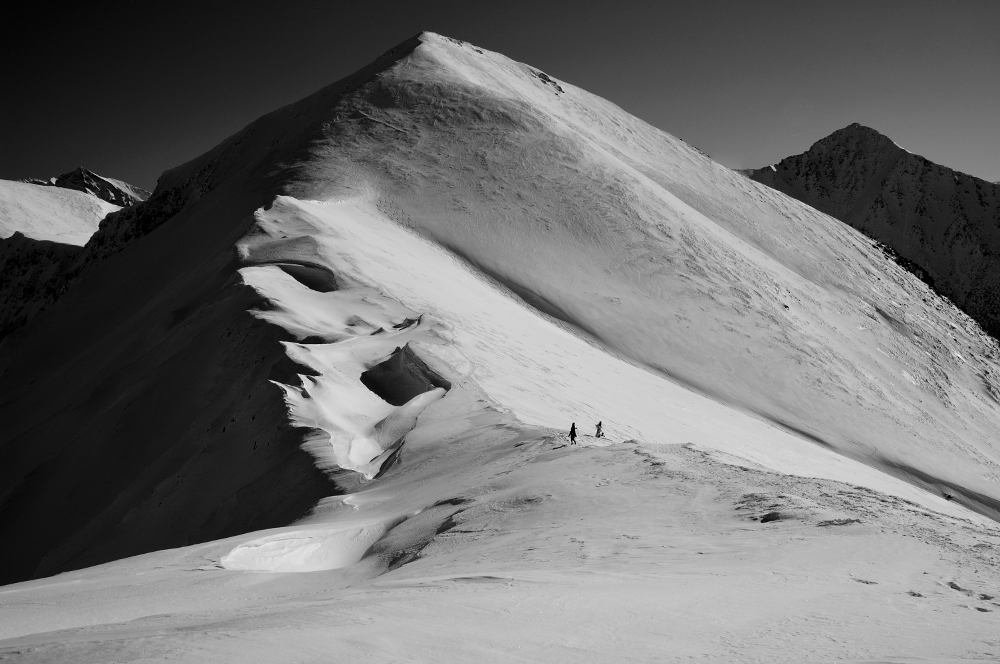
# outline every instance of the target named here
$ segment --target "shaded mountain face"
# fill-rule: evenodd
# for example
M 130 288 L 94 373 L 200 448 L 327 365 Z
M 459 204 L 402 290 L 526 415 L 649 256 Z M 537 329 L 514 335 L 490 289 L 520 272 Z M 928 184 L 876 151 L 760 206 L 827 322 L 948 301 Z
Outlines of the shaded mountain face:
M 0 238 L 0 303 L 0 339 L 23 325 L 53 303 L 66 286 L 66 269 L 83 249 L 75 245 L 32 239 L 18 232 L 8 238 Z
M 146 200 L 151 193 L 143 189 L 115 179 L 102 177 L 82 167 L 78 167 L 76 170 L 45 180 L 30 178 L 23 181 L 27 183 L 43 186 L 53 186 L 88 193 L 117 206 L 124 207 Z
M 879 132 L 855 123 L 815 143 L 806 153 L 786 158 L 775 165 L 744 172 L 750 177 L 845 222 L 888 247 L 897 260 L 972 317 L 994 337 L 1000 336 L 1000 186 L 939 165 L 901 148 Z
M 600 98 L 495 53 L 429 33 L 397 46 L 362 71 L 259 119 L 211 151 L 162 175 L 150 199 L 107 216 L 74 263 L 82 272 L 53 307 L 8 337 L 0 348 L 0 421 L 11 424 L 0 430 L 0 534 L 21 544 L 0 551 L 0 582 L 49 574 L 122 557 L 288 523 L 306 513 L 321 496 L 376 480 L 418 414 L 412 400 L 465 392 L 472 402 L 532 425 L 563 428 L 571 421 L 601 421 L 622 440 L 704 445 L 776 470 L 821 477 L 839 467 L 831 449 L 998 516 L 996 429 L 1000 390 L 996 345 L 975 324 L 890 260 L 866 237 L 815 209 L 741 176 Z

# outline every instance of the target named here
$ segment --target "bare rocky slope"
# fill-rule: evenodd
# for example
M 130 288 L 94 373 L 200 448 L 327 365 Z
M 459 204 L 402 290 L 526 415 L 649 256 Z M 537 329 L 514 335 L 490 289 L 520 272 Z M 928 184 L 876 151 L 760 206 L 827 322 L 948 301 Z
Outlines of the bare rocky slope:
M 750 178 L 795 198 L 846 223 L 887 246 L 900 262 L 967 313 L 994 337 L 1000 337 L 1000 186 L 934 163 L 899 146 L 876 130 L 855 123 L 816 142 L 808 151 L 763 168 L 744 171 Z
M 60 300 L 0 344 L 0 538 L 19 544 L 0 550 L 0 583 L 41 576 L 127 556 L 289 523 L 331 494 L 360 481 L 355 473 L 325 472 L 301 446 L 308 438 L 290 422 L 283 388 L 307 401 L 313 385 L 301 359 L 337 342 L 342 331 L 283 327 L 272 322 L 297 315 L 292 305 L 262 293 L 280 280 L 294 299 L 323 300 L 341 281 L 322 257 L 352 242 L 331 208 L 345 201 L 376 226 L 449 252 L 441 265 L 461 264 L 520 306 L 531 304 L 562 331 L 649 377 L 694 389 L 767 423 L 767 430 L 834 450 L 995 517 L 1000 515 L 1000 452 L 994 444 L 1000 406 L 997 347 L 972 322 L 887 258 L 870 240 L 833 219 L 715 163 L 698 151 L 603 100 L 537 70 L 467 44 L 426 32 L 396 47 L 364 69 L 302 100 L 262 117 L 203 155 L 163 174 L 149 200 L 107 216 L 74 263 L 80 275 Z M 568 404 L 552 427 L 581 409 L 574 385 L 548 386 L 546 369 L 527 370 L 527 350 L 505 363 L 523 384 L 546 385 L 552 400 Z M 431 325 L 431 318 L 375 325 L 358 314 L 348 326 L 375 335 Z M 442 320 L 427 334 L 441 339 L 467 334 L 456 320 Z M 596 388 L 590 413 L 598 415 L 614 398 Z M 623 417 L 611 426 L 666 435 Z M 422 381 L 441 389 L 462 376 Z M 623 413 L 641 396 L 618 395 Z M 365 283 L 366 265 L 355 265 L 354 282 Z M 374 263 L 394 261 L 392 242 Z M 497 337 L 522 335 L 521 329 L 492 329 Z M 325 222 L 336 240 L 316 238 Z M 692 440 L 678 424 L 675 443 Z M 490 340 L 468 341 L 486 354 Z M 751 447 L 739 435 L 731 448 Z

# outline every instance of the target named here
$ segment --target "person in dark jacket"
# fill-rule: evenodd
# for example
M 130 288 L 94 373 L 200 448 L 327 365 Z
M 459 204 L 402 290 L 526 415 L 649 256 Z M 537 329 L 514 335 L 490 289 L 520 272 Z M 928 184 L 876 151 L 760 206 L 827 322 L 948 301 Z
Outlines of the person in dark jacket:
M 577 434 L 575 424 L 575 422 L 571 424 L 571 428 L 569 432 L 569 436 L 572 444 L 576 444 L 576 440 Z
M 602 423 L 603 422 L 599 421 L 596 426 L 596 432 L 595 437 L 597 438 L 601 438 L 604 436 L 602 427 Z

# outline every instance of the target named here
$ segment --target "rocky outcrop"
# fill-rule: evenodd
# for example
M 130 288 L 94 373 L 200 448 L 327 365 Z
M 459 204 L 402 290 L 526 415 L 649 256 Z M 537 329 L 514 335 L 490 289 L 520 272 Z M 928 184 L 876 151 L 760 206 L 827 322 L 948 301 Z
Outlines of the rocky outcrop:
M 846 223 L 886 246 L 887 253 L 972 317 L 991 335 L 1000 338 L 1000 186 L 934 163 L 900 147 L 879 132 L 855 123 L 818 141 L 808 151 L 763 168 L 745 172 L 751 179 L 772 187 Z
M 103 177 L 80 166 L 75 170 L 47 180 L 30 178 L 23 181 L 28 183 L 44 186 L 54 186 L 88 193 L 108 202 L 123 207 L 130 206 L 145 200 L 150 196 L 150 192 L 143 189 L 118 180 Z
M 24 324 L 54 302 L 66 285 L 67 268 L 83 251 L 79 246 L 29 238 L 19 232 L 8 238 L 0 238 L 0 303 L 0 338 Z

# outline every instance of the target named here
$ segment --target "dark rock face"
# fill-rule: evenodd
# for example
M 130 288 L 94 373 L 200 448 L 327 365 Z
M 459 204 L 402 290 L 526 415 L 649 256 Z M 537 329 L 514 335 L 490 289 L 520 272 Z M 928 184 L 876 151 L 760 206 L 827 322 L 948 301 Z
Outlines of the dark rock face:
M 22 325 L 53 303 L 65 287 L 67 267 L 84 251 L 78 246 L 29 238 L 18 232 L 8 238 L 0 238 L 0 320 L 0 339 Z
M 84 168 L 80 167 L 73 171 L 48 180 L 28 179 L 24 182 L 45 186 L 54 186 L 88 193 L 108 202 L 123 207 L 133 205 L 147 199 L 151 193 L 138 187 L 114 180 L 104 178 Z
M 875 130 L 854 123 L 815 143 L 807 152 L 784 159 L 779 164 L 745 172 L 752 179 L 776 189 L 842 221 L 885 245 L 890 256 L 972 317 L 992 336 L 1000 338 L 1000 186 L 953 170 L 906 151 Z

